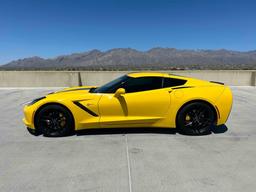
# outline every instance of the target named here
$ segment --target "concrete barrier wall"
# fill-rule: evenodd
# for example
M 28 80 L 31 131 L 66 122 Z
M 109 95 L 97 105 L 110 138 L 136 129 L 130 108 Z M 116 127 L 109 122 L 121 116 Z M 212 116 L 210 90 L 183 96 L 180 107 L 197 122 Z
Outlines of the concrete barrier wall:
M 253 72 L 251 71 L 186 71 L 182 72 L 179 72 L 178 74 L 202 79 L 214 81 L 219 81 L 224 83 L 228 85 L 247 86 L 251 86 L 252 84 L 252 76 Z
M 129 73 L 128 71 L 71 71 L 73 72 L 65 71 L 0 71 L 0 87 L 66 87 L 82 85 L 101 85 L 115 78 L 124 74 Z M 228 70 L 224 71 L 218 70 L 189 70 L 187 71 L 161 71 L 163 72 L 186 76 L 198 78 L 208 80 L 224 82 L 225 84 L 233 86 L 256 86 L 256 71 L 242 70 Z
M 59 87 L 74 86 L 78 85 L 78 73 L 76 72 L 58 72 L 52 71 L 54 72 L 42 71 L 0 71 L 0 87 Z

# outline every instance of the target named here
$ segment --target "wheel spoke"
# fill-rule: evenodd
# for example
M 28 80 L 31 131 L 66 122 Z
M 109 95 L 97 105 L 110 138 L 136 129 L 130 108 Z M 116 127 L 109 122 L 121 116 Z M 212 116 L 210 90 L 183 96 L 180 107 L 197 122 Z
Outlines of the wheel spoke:
M 208 118 L 204 118 L 202 124 L 203 127 L 205 127 L 209 125 L 211 125 L 212 121 L 212 120 Z
M 193 126 L 193 128 L 196 133 L 200 133 L 200 129 L 198 124 L 197 124 Z
M 188 122 L 186 125 L 185 123 L 185 127 L 190 126 L 192 126 L 193 122 L 189 121 L 191 122 Z

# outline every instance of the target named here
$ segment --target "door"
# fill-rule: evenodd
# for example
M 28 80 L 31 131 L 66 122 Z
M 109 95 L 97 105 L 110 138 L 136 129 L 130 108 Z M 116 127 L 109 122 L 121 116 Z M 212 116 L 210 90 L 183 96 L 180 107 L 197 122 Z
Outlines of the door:
M 113 89 L 113 93 L 107 93 L 103 94 L 99 102 L 100 122 L 101 127 L 128 127 L 149 125 L 163 118 L 166 114 L 170 106 L 170 95 L 167 89 L 162 89 L 162 77 L 140 77 L 138 78 L 131 78 L 129 79 L 114 90 Z M 115 97 L 114 92 L 119 88 L 124 88 L 127 92 L 119 97 Z

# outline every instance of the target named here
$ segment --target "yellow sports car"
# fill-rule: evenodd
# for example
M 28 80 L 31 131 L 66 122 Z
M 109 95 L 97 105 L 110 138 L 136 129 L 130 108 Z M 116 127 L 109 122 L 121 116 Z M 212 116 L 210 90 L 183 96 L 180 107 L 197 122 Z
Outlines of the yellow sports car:
M 185 134 L 196 135 L 206 134 L 210 132 L 212 126 L 224 124 L 227 120 L 231 110 L 232 104 L 232 93 L 230 89 L 222 83 L 212 82 L 185 77 L 162 73 L 155 73 L 130 73 L 120 77 L 100 87 L 90 86 L 73 87 L 58 91 L 36 99 L 27 104 L 24 108 L 24 117 L 23 122 L 27 126 L 30 133 L 37 134 L 42 134 L 46 136 L 63 136 L 68 135 L 76 130 L 97 128 L 146 127 L 177 128 L 181 132 Z

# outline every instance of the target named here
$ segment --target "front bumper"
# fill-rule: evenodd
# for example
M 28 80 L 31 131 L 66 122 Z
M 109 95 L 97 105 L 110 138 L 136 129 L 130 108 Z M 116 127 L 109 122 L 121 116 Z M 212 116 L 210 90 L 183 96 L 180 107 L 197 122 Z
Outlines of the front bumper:
M 34 111 L 31 106 L 25 106 L 23 110 L 24 115 L 23 122 L 26 126 L 32 129 L 35 129 L 34 123 L 33 121 L 34 117 L 33 119 L 34 115 Z

